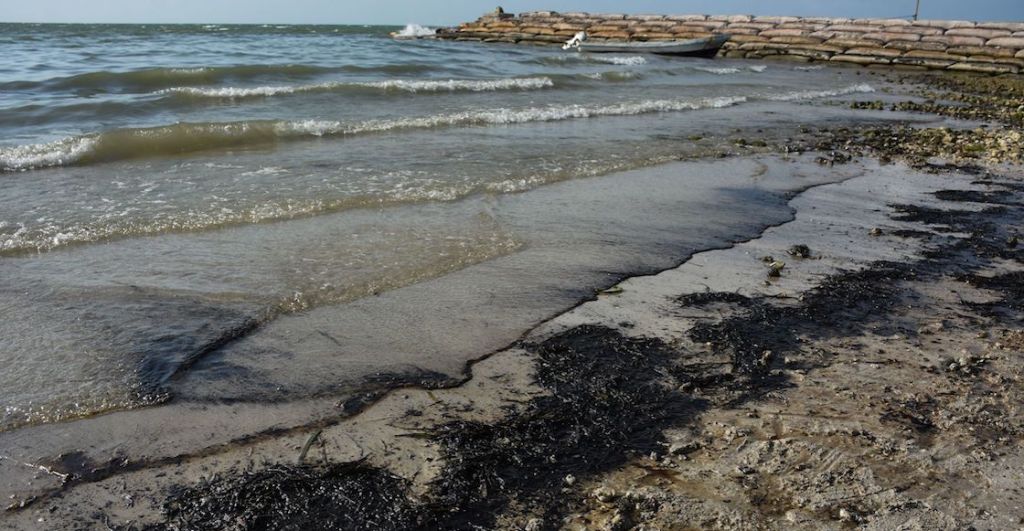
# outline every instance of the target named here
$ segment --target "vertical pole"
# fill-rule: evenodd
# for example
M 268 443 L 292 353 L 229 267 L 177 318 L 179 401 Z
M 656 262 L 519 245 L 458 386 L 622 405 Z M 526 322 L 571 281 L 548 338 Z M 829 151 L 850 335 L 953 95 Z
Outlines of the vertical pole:
M 919 17 L 920 7 L 921 0 L 917 0 L 916 5 L 915 11 L 913 19 L 915 21 L 917 21 Z

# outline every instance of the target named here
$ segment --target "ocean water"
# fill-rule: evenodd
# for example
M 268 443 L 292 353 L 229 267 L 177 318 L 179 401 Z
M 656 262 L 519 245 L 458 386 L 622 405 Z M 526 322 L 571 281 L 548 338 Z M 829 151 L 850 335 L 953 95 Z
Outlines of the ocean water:
M 826 99 L 875 90 L 848 70 L 805 70 L 784 64 L 621 55 L 582 55 L 553 48 L 389 39 L 395 28 L 352 26 L 107 25 L 0 24 L 0 371 L 0 430 L 182 400 L 237 401 L 296 400 L 345 392 L 355 380 L 380 373 L 458 372 L 466 360 L 485 353 L 625 273 L 669 267 L 694 250 L 749 235 L 787 215 L 779 189 L 761 190 L 746 168 L 723 165 L 719 177 L 670 176 L 609 182 L 603 176 L 671 161 L 700 136 L 812 112 Z

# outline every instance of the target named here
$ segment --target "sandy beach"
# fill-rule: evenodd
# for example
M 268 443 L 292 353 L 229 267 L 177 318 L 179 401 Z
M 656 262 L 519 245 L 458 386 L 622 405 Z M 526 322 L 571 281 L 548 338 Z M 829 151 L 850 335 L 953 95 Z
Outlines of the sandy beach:
M 0 528 L 229 529 L 440 529 L 1016 529 L 1024 524 L 1024 455 L 1022 277 L 1020 234 L 1024 227 L 1020 79 L 863 72 L 882 92 L 838 98 L 807 112 L 829 121 L 770 116 L 778 127 L 739 128 L 707 139 L 698 154 L 679 149 L 680 161 L 549 187 L 551 205 L 559 196 L 623 182 L 658 185 L 684 174 L 698 181 L 726 172 L 780 202 L 763 202 L 765 225 L 730 227 L 713 246 L 691 250 L 680 237 L 675 264 L 642 263 L 642 274 L 607 281 L 577 304 L 518 333 L 529 317 L 479 336 L 439 335 L 436 342 L 464 353 L 438 361 L 471 360 L 463 367 L 438 366 L 436 373 L 401 374 L 403 387 L 384 392 L 372 385 L 341 402 L 331 395 L 299 402 L 189 401 L 0 433 L 0 492 L 10 507 L 0 515 Z M 415 293 L 416 286 L 383 294 L 377 305 Z

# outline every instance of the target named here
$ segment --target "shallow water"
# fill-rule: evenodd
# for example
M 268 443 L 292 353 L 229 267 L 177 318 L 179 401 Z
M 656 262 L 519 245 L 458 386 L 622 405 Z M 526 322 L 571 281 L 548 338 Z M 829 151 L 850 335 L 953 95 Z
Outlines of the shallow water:
M 340 392 L 374 371 L 457 371 L 466 360 L 502 345 L 536 322 L 579 301 L 620 274 L 669 267 L 691 251 L 748 234 L 786 214 L 777 191 L 758 190 L 755 171 L 723 165 L 703 177 L 648 174 L 577 189 L 556 185 L 672 160 L 699 135 L 774 122 L 792 113 L 813 113 L 807 102 L 874 89 L 846 70 L 800 70 L 789 65 L 637 56 L 582 56 L 552 48 L 390 40 L 386 28 L 311 26 L 116 26 L 0 24 L 0 181 L 0 399 L 4 408 L 0 429 L 179 399 L 246 401 L 291 400 Z

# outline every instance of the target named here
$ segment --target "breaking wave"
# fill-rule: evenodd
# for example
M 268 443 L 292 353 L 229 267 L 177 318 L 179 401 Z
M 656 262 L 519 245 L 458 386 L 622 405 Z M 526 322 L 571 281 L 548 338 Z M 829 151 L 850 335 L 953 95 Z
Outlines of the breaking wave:
M 336 67 L 296 64 L 272 65 L 243 65 L 216 67 L 154 68 L 122 72 L 98 71 L 40 81 L 19 81 L 0 84 L 0 89 L 19 90 L 45 89 L 90 92 L 96 91 L 137 92 L 147 92 L 174 87 L 214 85 L 230 81 L 240 81 L 258 79 L 307 77 L 336 72 L 401 74 L 421 73 L 435 70 L 437 66 L 409 63 L 368 67 L 353 65 Z
M 547 64 L 558 65 L 573 62 L 608 64 L 620 66 L 638 66 L 646 64 L 650 61 L 644 56 L 628 56 L 606 55 L 580 54 L 565 54 L 561 55 L 546 56 L 538 58 L 532 58 L 524 62 Z
M 396 36 L 406 38 L 426 37 L 436 35 L 436 30 L 416 24 L 408 24 L 400 31 L 396 32 Z
M 762 73 L 767 70 L 767 65 L 751 65 L 753 66 L 733 67 L 715 67 L 695 66 L 691 67 L 695 70 L 716 75 L 723 75 L 738 74 L 748 72 Z
M 554 83 L 550 77 L 534 77 L 530 78 L 511 78 L 488 80 L 391 80 L 368 82 L 329 82 L 305 85 L 248 87 L 249 88 L 229 87 L 208 88 L 202 87 L 174 87 L 161 90 L 158 94 L 168 94 L 198 98 L 240 99 L 244 98 L 267 97 L 303 93 L 328 92 L 363 91 L 408 92 L 412 93 L 425 92 L 476 92 L 514 90 L 536 90 L 553 87 Z
M 587 61 L 617 65 L 622 66 L 635 66 L 647 64 L 648 60 L 642 56 L 585 56 Z
M 427 116 L 357 122 L 346 122 L 330 120 L 271 120 L 216 123 L 181 123 L 159 127 L 118 129 L 89 135 L 71 137 L 49 143 L 6 147 L 0 147 L 0 171 L 14 171 L 185 154 L 226 148 L 269 145 L 282 141 L 306 138 L 350 136 L 395 131 L 449 127 L 503 125 L 558 121 L 610 116 L 624 116 L 728 107 L 748 101 L 749 97 L 736 96 L 703 99 L 649 100 L 600 105 L 571 104 L 517 109 L 503 108 L 457 112 Z M 875 92 L 871 85 L 861 84 L 834 90 L 797 92 L 759 96 L 759 99 L 774 101 L 796 101 L 858 93 Z
M 619 116 L 692 110 L 730 106 L 747 100 L 744 96 L 701 100 L 655 100 L 607 105 L 571 105 L 518 109 L 495 109 L 386 120 L 373 120 L 353 123 L 317 120 L 291 121 L 261 121 L 222 123 L 183 123 L 159 127 L 122 129 L 90 135 L 66 138 L 52 143 L 0 148 L 0 171 L 12 171 L 143 158 L 157 156 L 171 156 L 222 148 L 265 145 L 285 140 L 320 137 L 345 136 L 401 130 L 436 128 L 440 127 L 501 125 L 568 120 L 604 116 Z
M 837 89 L 816 91 L 805 91 L 776 95 L 764 96 L 765 99 L 773 101 L 789 101 L 808 100 L 827 97 L 832 97 L 860 93 L 871 93 L 876 92 L 874 88 L 867 84 L 859 84 L 851 86 Z

